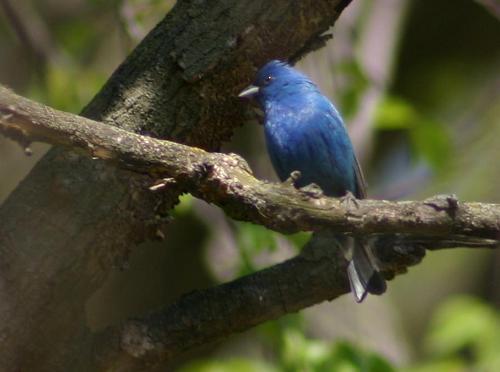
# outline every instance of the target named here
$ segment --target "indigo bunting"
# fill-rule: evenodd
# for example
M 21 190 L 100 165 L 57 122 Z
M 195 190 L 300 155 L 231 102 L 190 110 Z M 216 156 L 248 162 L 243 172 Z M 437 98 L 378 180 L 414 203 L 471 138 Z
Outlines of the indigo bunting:
M 264 127 L 267 150 L 276 173 L 283 182 L 295 171 L 301 172 L 294 185 L 301 187 L 314 183 L 320 187 L 325 195 L 335 197 L 354 197 L 360 199 L 366 197 L 365 182 L 351 142 L 341 117 L 334 105 L 320 92 L 318 88 L 307 76 L 281 61 L 274 60 L 269 62 L 259 70 L 252 85 L 240 93 L 238 97 L 254 97 L 264 112 Z M 369 246 L 359 238 L 352 238 L 342 234 L 335 234 L 335 238 L 342 244 L 346 257 L 350 261 L 347 271 L 352 291 L 357 302 L 361 302 L 367 293 L 380 294 L 386 290 L 385 281 L 378 270 Z

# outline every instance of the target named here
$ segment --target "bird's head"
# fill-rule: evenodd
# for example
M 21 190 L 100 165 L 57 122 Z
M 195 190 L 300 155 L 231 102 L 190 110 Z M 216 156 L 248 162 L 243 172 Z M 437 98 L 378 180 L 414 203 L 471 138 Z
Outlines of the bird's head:
M 239 97 L 255 97 L 263 107 L 268 100 L 277 100 L 283 97 L 288 97 L 293 94 L 302 94 L 306 91 L 313 91 L 317 92 L 317 87 L 303 74 L 286 63 L 278 60 L 272 60 L 265 65 L 259 70 L 253 83 L 239 94 Z

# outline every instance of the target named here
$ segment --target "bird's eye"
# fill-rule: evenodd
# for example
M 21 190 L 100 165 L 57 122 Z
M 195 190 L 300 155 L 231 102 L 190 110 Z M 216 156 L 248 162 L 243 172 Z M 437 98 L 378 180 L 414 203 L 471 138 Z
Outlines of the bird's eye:
M 274 78 L 270 75 L 268 75 L 267 77 L 266 75 L 265 82 L 268 83 Z

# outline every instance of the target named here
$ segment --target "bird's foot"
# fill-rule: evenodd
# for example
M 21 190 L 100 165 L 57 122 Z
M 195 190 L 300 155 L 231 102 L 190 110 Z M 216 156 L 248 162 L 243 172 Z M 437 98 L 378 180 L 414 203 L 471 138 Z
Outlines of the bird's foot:
M 312 183 L 308 185 L 300 188 L 300 192 L 310 198 L 318 199 L 324 196 L 324 194 L 322 190 L 317 184 L 313 183 Z
M 318 185 L 314 183 L 301 187 L 298 186 L 297 183 L 302 176 L 301 172 L 297 170 L 290 173 L 289 178 L 284 181 L 283 184 L 293 187 L 297 189 L 303 194 L 308 197 L 314 198 L 316 199 L 320 198 L 324 196 L 322 189 Z
M 340 198 L 340 202 L 348 211 L 354 209 L 359 209 L 359 205 L 358 201 L 351 191 L 347 191 L 345 195 Z
M 291 171 L 289 178 L 284 181 L 283 183 L 286 184 L 296 187 L 296 183 L 302 176 L 301 172 L 297 170 L 296 170 L 292 172 Z

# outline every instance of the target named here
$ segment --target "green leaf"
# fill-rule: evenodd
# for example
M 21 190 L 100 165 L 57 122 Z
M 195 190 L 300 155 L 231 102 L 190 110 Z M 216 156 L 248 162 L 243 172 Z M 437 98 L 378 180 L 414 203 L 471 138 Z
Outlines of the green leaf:
M 354 344 L 345 341 L 335 343 L 332 349 L 329 359 L 324 364 L 320 366 L 319 371 L 335 371 L 346 372 L 351 371 L 356 372 L 360 371 L 373 372 L 391 372 L 395 371 L 391 364 L 384 358 L 376 353 L 368 352 L 356 347 Z
M 78 112 L 88 102 L 103 83 L 104 77 L 90 70 L 82 70 L 70 63 L 50 64 L 47 69 L 44 85 L 34 84 L 30 89 L 30 96 L 48 105 L 64 111 L 73 112 Z
M 55 32 L 59 43 L 66 53 L 73 59 L 82 61 L 87 60 L 90 55 L 96 53 L 98 47 L 103 40 L 102 35 L 96 26 L 89 27 L 89 23 L 88 18 L 83 17 L 80 19 L 76 18 L 68 19 L 63 22 L 56 23 Z
M 449 134 L 446 131 L 444 125 L 434 120 L 429 119 L 417 111 L 412 105 L 400 98 L 388 96 L 380 106 L 376 114 L 375 120 L 376 128 L 380 130 L 404 130 L 409 134 L 415 154 L 415 158 L 422 158 L 428 162 L 432 167 L 439 169 L 446 168 L 451 151 L 451 142 Z
M 500 349 L 500 316 L 491 308 L 481 301 L 472 297 L 466 296 L 459 296 L 445 302 L 436 312 L 431 321 L 431 327 L 425 341 L 425 346 L 428 352 L 435 356 L 444 356 L 459 352 L 468 347 L 473 349 L 476 357 L 480 359 L 483 357 L 491 358 L 490 351 L 497 356 Z
M 339 98 L 339 105 L 342 109 L 343 115 L 346 118 L 352 117 L 356 111 L 359 104 L 359 100 L 361 95 L 369 84 L 368 80 L 359 63 L 355 60 L 350 60 L 339 64 L 335 68 L 335 73 L 346 80 L 345 86 L 341 91 L 341 95 Z
M 432 167 L 439 169 L 444 169 L 448 164 L 449 156 L 451 153 L 451 145 L 449 136 L 442 125 L 438 122 L 427 120 L 419 120 L 410 132 L 411 139 L 418 156 L 423 157 Z
M 252 372 L 256 371 L 269 372 L 277 372 L 278 369 L 264 362 L 251 359 L 236 358 L 225 360 L 212 360 L 196 361 L 178 369 L 179 372 Z
M 298 329 L 289 328 L 284 331 L 283 338 L 283 353 L 282 357 L 285 365 L 290 369 L 295 370 L 307 370 L 320 363 L 324 362 L 328 357 L 330 352 L 330 348 L 328 344 L 322 341 L 309 339 L 306 339 L 302 331 Z
M 419 116 L 414 108 L 404 100 L 398 97 L 388 96 L 378 108 L 375 117 L 376 128 L 380 130 L 395 130 L 408 129 L 415 125 L 415 123 L 419 120 Z
M 311 237 L 312 233 L 308 232 L 300 232 L 293 234 L 289 235 L 285 235 L 286 239 L 291 242 L 293 246 L 297 249 L 297 251 L 301 249 L 307 242 Z
M 449 358 L 449 359 L 433 361 L 417 365 L 409 368 L 405 368 L 401 369 L 401 372 L 437 372 L 435 371 L 444 372 L 464 372 L 468 371 L 466 364 L 458 358 Z
M 273 231 L 269 230 L 262 226 L 244 222 L 235 222 L 236 230 L 236 240 L 242 262 L 242 266 L 239 273 L 243 275 L 253 272 L 258 269 L 253 263 L 254 256 L 265 250 L 275 251 L 277 247 L 276 235 Z
M 262 226 L 253 224 L 252 223 L 236 222 L 237 230 L 237 235 L 238 245 L 242 247 L 252 254 L 258 253 L 266 249 L 273 251 L 277 248 L 275 233 L 273 231 L 269 230 Z
M 173 215 L 176 216 L 182 216 L 188 214 L 192 211 L 194 197 L 190 194 L 182 194 L 179 198 L 179 202 L 175 207 L 173 211 Z

